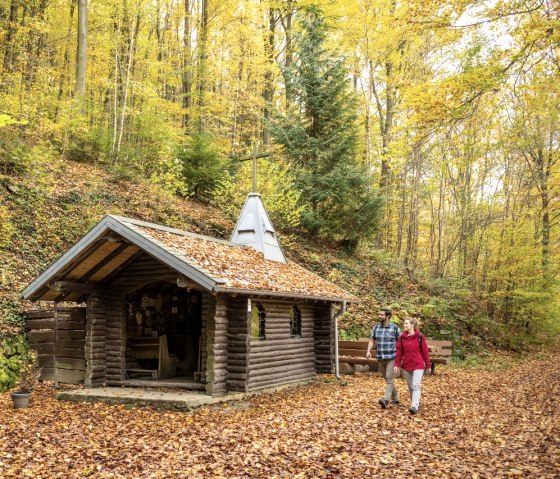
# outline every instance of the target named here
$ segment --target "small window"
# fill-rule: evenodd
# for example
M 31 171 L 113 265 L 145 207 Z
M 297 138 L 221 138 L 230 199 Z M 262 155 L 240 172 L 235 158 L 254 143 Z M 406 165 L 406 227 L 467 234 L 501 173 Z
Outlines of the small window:
M 301 337 L 301 312 L 298 306 L 294 305 L 291 310 L 290 317 L 290 333 L 292 337 Z
M 266 336 L 265 335 L 266 313 L 264 308 L 261 303 L 255 303 L 251 309 L 251 335 L 253 338 L 257 338 L 261 340 L 264 340 Z

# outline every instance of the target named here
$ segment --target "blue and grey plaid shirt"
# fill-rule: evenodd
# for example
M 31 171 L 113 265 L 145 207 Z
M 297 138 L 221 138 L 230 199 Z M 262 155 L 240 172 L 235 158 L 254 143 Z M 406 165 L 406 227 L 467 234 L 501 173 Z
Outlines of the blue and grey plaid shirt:
M 370 338 L 376 341 L 377 353 L 377 360 L 387 360 L 396 358 L 396 346 L 398 337 L 401 333 L 401 329 L 395 324 L 390 322 L 386 327 L 380 321 L 372 330 Z

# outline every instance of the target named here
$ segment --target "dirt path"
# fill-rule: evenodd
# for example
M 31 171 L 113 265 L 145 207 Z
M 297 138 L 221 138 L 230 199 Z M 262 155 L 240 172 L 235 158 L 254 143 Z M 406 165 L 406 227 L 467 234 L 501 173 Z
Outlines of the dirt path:
M 247 402 L 202 408 L 192 413 L 162 411 L 146 408 L 67 403 L 54 400 L 54 392 L 44 387 L 36 392 L 34 404 L 30 409 L 13 411 L 8 393 L 0 395 L 0 477 L 4 479 L 28 477 L 43 478 L 220 478 L 277 478 L 437 478 L 560 478 L 560 363 L 533 361 L 517 368 L 499 372 L 440 369 L 440 374 L 425 379 L 421 415 L 410 416 L 405 405 L 382 411 L 376 403 L 384 384 L 378 375 L 364 374 L 347 378 L 348 385 L 327 382 L 257 398 Z M 408 397 L 403 380 L 398 385 L 403 399 Z

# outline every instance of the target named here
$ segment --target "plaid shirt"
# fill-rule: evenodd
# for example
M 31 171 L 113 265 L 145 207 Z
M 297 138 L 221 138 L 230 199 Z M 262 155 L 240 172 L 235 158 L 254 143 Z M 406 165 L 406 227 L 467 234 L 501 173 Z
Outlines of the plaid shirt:
M 377 353 L 377 360 L 387 360 L 396 358 L 396 346 L 399 335 L 401 334 L 401 330 L 398 325 L 390 322 L 386 327 L 380 321 L 372 330 L 370 338 L 371 339 L 376 341 Z

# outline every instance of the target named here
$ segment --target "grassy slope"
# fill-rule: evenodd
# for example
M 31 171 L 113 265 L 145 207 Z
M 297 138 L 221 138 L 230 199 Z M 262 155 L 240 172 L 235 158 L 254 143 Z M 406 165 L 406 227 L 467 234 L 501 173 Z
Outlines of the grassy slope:
M 79 163 L 59 162 L 35 169 L 25 175 L 0 175 L 0 211 L 4 234 L 0 247 L 2 270 L 0 274 L 0 329 L 6 330 L 13 308 L 30 308 L 30 304 L 16 305 L 15 301 L 19 292 L 84 234 L 106 214 L 118 214 L 142 219 L 217 237 L 227 238 L 234 225 L 234 219 L 225 217 L 218 208 L 201 204 L 195 201 L 176 198 L 156 186 L 143 182 L 118 181 L 103 169 Z M 391 305 L 398 315 L 412 314 L 424 317 L 423 329 L 436 338 L 442 333 L 456 342 L 460 339 L 456 322 L 449 319 L 453 316 L 435 304 L 433 291 L 409 279 L 405 273 L 379 255 L 349 255 L 332 243 L 325 241 L 311 241 L 306 238 L 285 234 L 283 244 L 288 257 L 324 277 L 337 283 L 358 295 L 364 302 L 352 307 L 340 322 L 346 334 L 356 337 L 366 334 L 380 306 Z M 440 290 L 437 295 L 440 299 L 447 292 Z M 11 224 L 10 236 L 5 233 Z

